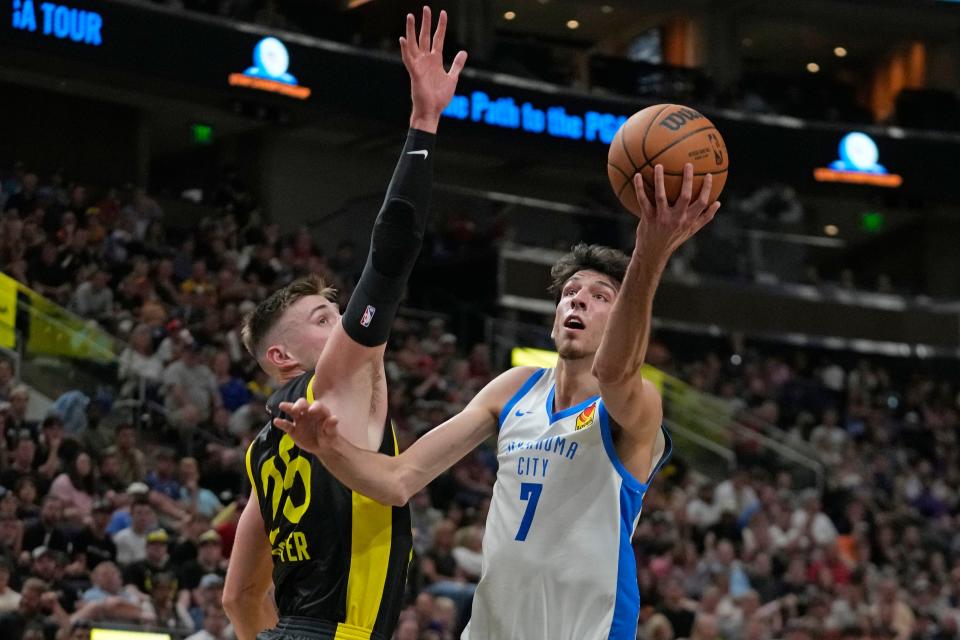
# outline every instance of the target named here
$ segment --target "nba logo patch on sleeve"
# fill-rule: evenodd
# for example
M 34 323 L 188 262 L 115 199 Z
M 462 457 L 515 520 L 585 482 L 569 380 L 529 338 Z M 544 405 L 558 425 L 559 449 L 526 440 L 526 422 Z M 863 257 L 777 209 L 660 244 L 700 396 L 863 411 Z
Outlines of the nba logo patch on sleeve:
M 364 327 L 369 327 L 375 314 L 376 308 L 368 304 L 360 320 L 360 324 Z

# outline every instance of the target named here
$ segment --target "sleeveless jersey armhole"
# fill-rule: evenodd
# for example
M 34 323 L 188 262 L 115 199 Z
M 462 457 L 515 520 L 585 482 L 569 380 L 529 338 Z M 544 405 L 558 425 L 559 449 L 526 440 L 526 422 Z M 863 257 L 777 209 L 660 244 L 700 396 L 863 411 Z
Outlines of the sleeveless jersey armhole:
M 661 430 L 664 436 L 664 444 L 663 449 L 646 482 L 642 482 L 627 470 L 618 455 L 613 441 L 610 415 L 601 399 L 599 406 L 600 423 L 602 439 L 605 451 L 610 461 L 618 473 L 623 479 L 625 485 L 635 491 L 644 493 L 659 471 L 672 456 L 673 447 L 671 437 L 665 425 L 661 425 Z
M 504 406 L 499 416 L 497 427 L 498 433 L 509 416 L 509 415 L 514 406 L 524 397 L 543 375 L 547 369 L 541 368 L 532 373 L 530 376 Z

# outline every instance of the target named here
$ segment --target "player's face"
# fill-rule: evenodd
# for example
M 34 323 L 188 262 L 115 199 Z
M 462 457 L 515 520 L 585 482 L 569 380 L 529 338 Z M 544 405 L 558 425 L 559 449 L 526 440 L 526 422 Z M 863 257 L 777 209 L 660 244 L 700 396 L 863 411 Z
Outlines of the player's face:
M 302 298 L 292 305 L 285 314 L 282 333 L 279 337 L 288 354 L 298 362 L 304 371 L 314 370 L 333 328 L 340 321 L 340 314 L 336 305 L 319 294 Z
M 561 298 L 557 306 L 552 334 L 560 357 L 564 359 L 575 359 L 593 356 L 599 348 L 600 342 L 607 323 L 612 306 L 618 292 L 618 283 L 610 277 L 590 269 L 578 272 L 568 279 L 561 290 Z

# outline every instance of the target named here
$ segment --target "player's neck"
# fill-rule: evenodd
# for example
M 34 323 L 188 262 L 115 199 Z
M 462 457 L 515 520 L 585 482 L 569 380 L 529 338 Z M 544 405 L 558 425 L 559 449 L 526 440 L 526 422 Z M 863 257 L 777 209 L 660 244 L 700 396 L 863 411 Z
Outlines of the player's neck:
M 599 394 L 599 385 L 592 373 L 593 358 L 579 358 L 577 359 L 560 359 L 556 366 L 554 400 L 553 411 L 560 411 L 585 401 Z
M 292 368 L 278 371 L 275 377 L 276 383 L 281 386 L 286 383 L 299 377 L 305 373 L 305 371 L 299 368 Z

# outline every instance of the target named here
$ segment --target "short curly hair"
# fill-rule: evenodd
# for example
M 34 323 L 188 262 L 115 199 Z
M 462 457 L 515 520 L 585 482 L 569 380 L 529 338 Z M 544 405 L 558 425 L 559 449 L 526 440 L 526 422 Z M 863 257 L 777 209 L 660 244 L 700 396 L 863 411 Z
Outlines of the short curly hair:
M 567 280 L 579 271 L 588 270 L 596 271 L 613 279 L 619 285 L 624 279 L 630 259 L 624 252 L 606 246 L 582 243 L 578 243 L 554 264 L 551 270 L 552 282 L 547 290 L 554 295 L 555 302 L 559 302 L 563 287 Z
M 315 295 L 323 296 L 332 303 L 336 303 L 336 290 L 317 274 L 311 274 L 297 279 L 273 293 L 260 303 L 255 310 L 245 317 L 241 331 L 241 337 L 245 347 L 255 358 L 259 358 L 263 340 L 288 308 L 304 297 Z

